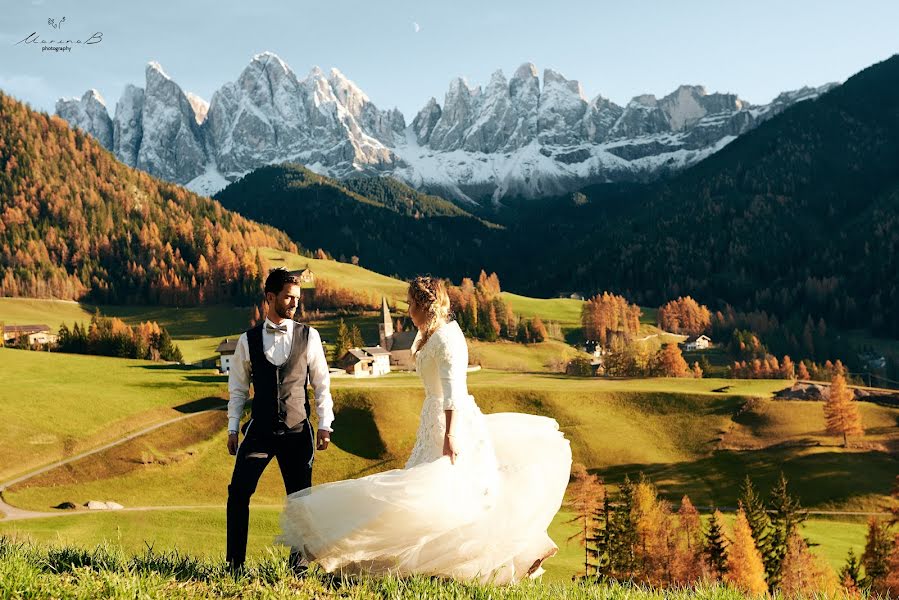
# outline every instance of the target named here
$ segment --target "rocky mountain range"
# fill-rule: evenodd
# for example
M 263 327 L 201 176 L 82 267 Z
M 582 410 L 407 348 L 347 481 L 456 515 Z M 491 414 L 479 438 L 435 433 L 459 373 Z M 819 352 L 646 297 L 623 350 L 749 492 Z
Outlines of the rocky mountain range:
M 461 77 L 452 81 L 441 105 L 433 97 L 408 125 L 399 109 L 380 110 L 360 88 L 335 68 L 326 74 L 316 67 L 302 80 L 274 53 L 257 54 L 236 80 L 222 86 L 208 102 L 180 88 L 155 61 L 147 64 L 145 88 L 127 85 L 111 118 L 100 94 L 91 89 L 79 99 L 61 99 L 55 108 L 58 115 L 94 136 L 123 162 L 203 194 L 213 194 L 244 175 L 264 165 L 288 161 L 302 163 L 317 172 L 336 178 L 391 175 L 414 187 L 463 201 L 499 200 L 505 196 L 537 197 L 561 194 L 596 182 L 649 181 L 693 165 L 794 103 L 819 96 L 836 84 L 785 92 L 767 105 L 752 105 L 731 94 L 707 93 L 702 86 L 682 86 L 663 98 L 641 94 L 622 107 L 601 96 L 588 101 L 579 83 L 547 68 L 541 80 L 534 64 L 524 64 L 509 78 L 497 70 L 486 87 L 471 86 Z

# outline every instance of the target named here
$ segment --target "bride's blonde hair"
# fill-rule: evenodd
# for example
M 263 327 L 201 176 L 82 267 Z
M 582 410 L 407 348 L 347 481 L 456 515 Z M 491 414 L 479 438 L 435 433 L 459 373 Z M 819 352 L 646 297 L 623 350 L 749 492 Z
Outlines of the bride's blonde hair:
M 412 304 L 425 311 L 427 315 L 427 320 L 425 324 L 420 330 L 421 338 L 414 351 L 418 350 L 425 344 L 441 323 L 450 320 L 450 300 L 444 283 L 440 278 L 424 277 L 417 277 L 410 282 L 408 292 L 408 300 L 411 309 Z

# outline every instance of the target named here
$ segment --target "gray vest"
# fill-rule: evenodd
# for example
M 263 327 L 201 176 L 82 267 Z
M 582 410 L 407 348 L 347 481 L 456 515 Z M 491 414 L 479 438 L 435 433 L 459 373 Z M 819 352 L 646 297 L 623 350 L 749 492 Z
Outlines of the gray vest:
M 274 366 L 265 355 L 263 345 L 263 322 L 247 331 L 247 336 L 251 365 L 251 373 L 254 390 L 252 409 L 253 428 L 262 433 L 268 432 L 275 433 L 291 430 L 301 430 L 310 410 L 306 393 L 308 377 L 308 367 L 306 359 L 306 351 L 308 343 L 309 326 L 299 323 L 295 323 L 290 351 L 286 360 L 281 366 Z

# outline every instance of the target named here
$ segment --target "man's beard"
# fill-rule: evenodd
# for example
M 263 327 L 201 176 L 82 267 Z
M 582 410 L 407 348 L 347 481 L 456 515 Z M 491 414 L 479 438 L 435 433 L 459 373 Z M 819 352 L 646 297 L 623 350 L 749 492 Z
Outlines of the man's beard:
M 295 313 L 295 309 L 291 309 L 286 307 L 275 306 L 276 312 L 280 318 L 285 319 L 291 319 L 294 313 Z

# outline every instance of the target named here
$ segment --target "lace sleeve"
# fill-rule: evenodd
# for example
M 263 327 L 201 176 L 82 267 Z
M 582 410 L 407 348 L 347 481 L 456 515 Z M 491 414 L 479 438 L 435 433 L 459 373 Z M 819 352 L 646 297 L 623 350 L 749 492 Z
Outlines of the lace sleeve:
M 451 335 L 439 340 L 440 344 L 435 350 L 435 354 L 443 396 L 443 410 L 454 410 L 458 402 L 468 397 L 466 378 L 467 374 L 468 352 L 464 337 Z

